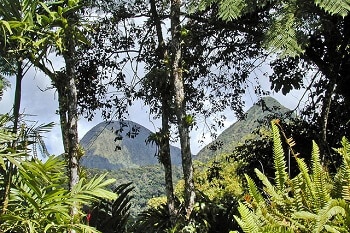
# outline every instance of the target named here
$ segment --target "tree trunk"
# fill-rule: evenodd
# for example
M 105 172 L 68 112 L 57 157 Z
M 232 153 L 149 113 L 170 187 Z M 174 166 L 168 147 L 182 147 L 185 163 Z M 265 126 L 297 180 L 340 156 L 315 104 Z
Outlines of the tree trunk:
M 164 102 L 168 102 L 163 98 L 162 102 L 162 138 L 161 142 L 159 146 L 160 147 L 160 151 L 159 155 L 161 159 L 162 163 L 164 167 L 165 179 L 165 190 L 167 198 L 167 203 L 170 219 L 172 226 L 175 226 L 177 216 L 177 212 L 175 206 L 175 201 L 173 184 L 172 173 L 172 166 L 170 150 L 170 143 L 169 116 L 168 112 L 169 104 Z
M 13 115 L 14 117 L 13 128 L 12 130 L 14 134 L 17 134 L 18 130 L 20 106 L 21 104 L 22 85 L 23 75 L 23 59 L 20 57 L 17 61 L 16 85 L 15 91 L 15 95 L 13 107 Z M 12 163 L 9 162 L 7 167 L 7 171 L 4 171 L 5 175 L 4 176 L 4 186 L 5 184 L 3 196 L 2 210 L 2 214 L 6 213 L 8 207 L 13 173 L 15 168 Z M 15 150 L 16 146 L 16 141 L 12 142 L 12 146 Z
M 160 149 L 160 155 L 159 155 L 162 159 L 162 163 L 164 167 L 165 179 L 165 190 L 167 198 L 167 203 L 170 219 L 172 226 L 175 226 L 177 216 L 177 212 L 175 206 L 175 202 L 173 182 L 172 173 L 172 164 L 170 150 L 170 132 L 169 117 L 170 119 L 169 112 L 169 102 L 166 96 L 166 93 L 163 93 L 162 98 L 162 133 L 163 140 L 161 140 Z
M 63 55 L 65 62 L 65 69 L 66 80 L 65 84 L 67 84 L 66 90 L 67 96 L 66 95 L 67 101 L 67 119 L 60 119 L 62 124 L 66 120 L 66 128 L 63 137 L 68 137 L 64 140 L 64 144 L 68 143 L 67 144 L 67 148 L 66 154 L 68 159 L 69 179 L 69 189 L 72 190 L 74 186 L 78 184 L 79 180 L 79 168 L 78 145 L 78 133 L 77 129 L 78 117 L 77 106 L 78 108 L 77 99 L 77 94 L 76 81 L 75 66 L 76 62 L 75 53 L 75 39 L 72 33 L 73 29 L 66 31 L 65 43 L 66 41 L 66 48 Z M 78 208 L 74 203 L 71 209 L 71 215 L 74 220 L 74 216 L 78 213 L 77 208 Z M 76 231 L 71 228 L 70 232 L 73 233 Z
M 172 79 L 174 84 L 175 98 L 175 108 L 176 114 L 181 147 L 182 163 L 184 177 L 185 183 L 185 204 L 186 218 L 189 219 L 194 206 L 195 198 L 195 193 L 193 175 L 192 155 L 191 154 L 190 145 L 189 126 L 186 121 L 186 109 L 184 83 L 182 69 L 182 62 L 181 43 L 180 32 L 181 28 L 180 21 L 180 12 L 181 0 L 171 0 L 171 34 L 172 38 L 171 43 L 171 67 Z
M 321 134 L 322 138 L 321 143 L 321 152 L 322 156 L 321 161 L 324 162 L 325 160 L 326 155 L 331 155 L 331 150 L 328 145 L 327 139 L 327 135 L 328 121 L 333 95 L 336 87 L 335 82 L 333 82 L 333 79 L 330 79 L 330 83 L 329 83 L 327 88 L 326 89 L 325 94 L 322 105 L 321 120 L 322 130 Z
M 68 100 L 66 90 L 66 86 L 63 86 L 59 85 L 61 86 L 56 86 L 58 94 L 59 111 L 58 109 L 58 111 L 60 119 L 60 123 L 62 138 L 63 145 L 64 149 L 65 157 L 69 158 L 68 157 L 68 154 L 67 154 L 69 150 L 68 137 L 68 128 L 67 112 L 68 106 L 67 108 Z
M 23 71 L 23 59 L 21 58 L 19 58 L 17 62 L 17 66 L 16 83 L 15 96 L 13 108 L 14 121 L 13 130 L 14 133 L 17 133 L 18 126 L 19 120 L 19 116 L 21 100 L 22 89 Z
M 162 139 L 159 146 L 160 150 L 159 156 L 164 167 L 165 183 L 165 190 L 167 198 L 167 203 L 170 219 L 172 226 L 175 226 L 177 216 L 177 212 L 175 206 L 175 201 L 173 184 L 172 173 L 172 164 L 170 150 L 170 134 L 169 125 L 170 113 L 169 109 L 171 104 L 169 98 L 171 98 L 168 92 L 168 88 L 163 88 L 164 87 L 168 86 L 169 80 L 169 71 L 166 72 L 166 77 L 154 77 L 156 78 L 167 79 L 162 83 L 166 84 L 161 87 L 162 89 L 161 91 L 162 115 L 162 129 L 161 131 Z M 150 0 L 151 10 L 152 17 L 154 21 L 156 29 L 158 41 L 159 61 L 163 61 L 167 55 L 167 51 L 164 46 L 164 41 L 161 23 L 156 7 L 155 0 Z M 161 67 L 164 65 L 159 62 L 159 66 Z

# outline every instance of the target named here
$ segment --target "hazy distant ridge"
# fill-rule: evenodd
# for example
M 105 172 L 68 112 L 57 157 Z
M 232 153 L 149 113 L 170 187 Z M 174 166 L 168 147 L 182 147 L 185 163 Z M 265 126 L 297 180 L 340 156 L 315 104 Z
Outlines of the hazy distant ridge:
M 231 153 L 238 142 L 243 142 L 242 139 L 249 134 L 251 134 L 259 125 L 258 121 L 263 119 L 268 116 L 278 116 L 291 110 L 285 107 L 281 104 L 275 99 L 271 97 L 264 97 L 263 99 L 252 106 L 246 113 L 246 117 L 243 119 L 236 122 L 226 129 L 212 142 L 199 151 L 195 159 L 204 161 L 223 153 Z M 215 146 L 219 143 L 222 146 Z M 216 147 L 217 151 L 212 149 Z

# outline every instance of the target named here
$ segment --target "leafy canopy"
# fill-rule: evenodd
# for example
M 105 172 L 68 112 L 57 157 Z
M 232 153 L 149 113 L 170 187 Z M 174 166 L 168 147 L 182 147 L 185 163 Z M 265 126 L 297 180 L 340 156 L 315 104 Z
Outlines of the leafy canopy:
M 309 19 L 306 19 L 304 13 L 314 5 L 332 15 L 338 15 L 344 17 L 349 14 L 350 6 L 350 2 L 347 0 L 316 0 L 312 1 L 284 0 L 269 0 L 254 1 L 250 0 L 201 0 L 197 9 L 202 11 L 217 4 L 218 8 L 218 17 L 225 21 L 231 21 L 236 20 L 244 15 L 252 13 L 258 9 L 264 8 L 270 13 L 270 25 L 266 31 L 265 36 L 265 47 L 273 53 L 281 53 L 281 56 L 296 56 L 304 52 L 304 46 L 307 42 L 302 34 L 308 27 L 310 23 Z

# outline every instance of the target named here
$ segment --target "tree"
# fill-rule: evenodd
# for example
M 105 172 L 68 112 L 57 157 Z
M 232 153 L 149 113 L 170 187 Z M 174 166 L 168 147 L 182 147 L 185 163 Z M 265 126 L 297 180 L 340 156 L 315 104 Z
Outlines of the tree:
M 0 77 L 0 101 L 2 100 L 4 91 L 10 86 L 9 82 L 5 77 L 1 76 Z
M 21 89 L 23 77 L 30 66 L 29 64 L 24 62 L 33 47 L 32 40 L 28 40 L 28 37 L 34 27 L 33 22 L 33 11 L 38 4 L 30 1 L 26 3 L 16 0 L 11 2 L 7 1 L 3 1 L 0 6 L 0 16 L 3 22 L 2 27 L 7 26 L 3 30 L 3 34 L 1 34 L 1 42 L 2 48 L 0 52 L 2 63 L 2 73 L 9 75 L 16 75 L 15 97 L 13 107 L 13 133 L 17 134 L 20 119 Z M 6 183 L 4 194 L 3 207 L 2 212 L 6 212 L 12 178 L 12 175 L 14 171 L 14 167 L 10 164 L 5 177 Z M 13 141 L 13 147 L 16 148 L 17 141 Z
M 333 124 L 330 116 L 332 109 L 339 109 L 341 105 L 347 106 L 349 102 L 348 92 L 343 89 L 349 81 L 348 71 L 349 55 L 348 47 L 349 41 L 349 35 L 348 14 L 350 9 L 348 1 L 314 0 L 316 1 L 259 1 L 256 6 L 260 7 L 267 6 L 269 23 L 265 33 L 263 47 L 274 53 L 279 54 L 279 58 L 270 64 L 274 71 L 270 78 L 274 90 L 278 91 L 282 90 L 284 94 L 288 93 L 291 89 L 303 87 L 310 91 L 310 102 L 303 114 L 308 116 L 304 120 L 311 121 L 319 126 L 321 134 L 315 136 L 319 143 L 321 150 L 327 152 L 321 160 L 337 160 L 332 157 L 330 147 L 335 144 L 329 134 L 337 132 L 331 128 Z M 243 16 L 255 10 L 254 1 L 236 1 L 220 0 L 218 1 L 202 1 L 202 9 L 212 4 L 217 4 L 219 9 L 218 16 L 224 20 L 232 20 Z M 344 128 L 343 135 L 348 127 L 347 119 L 341 123 L 338 119 L 336 128 Z M 304 79 L 305 75 L 311 78 Z M 306 79 L 310 84 L 305 84 Z M 342 111 L 347 111 L 345 107 Z
M 3 12 L 7 13 L 6 7 L 16 7 L 24 11 L 19 13 L 15 10 L 14 15 L 24 15 L 25 22 L 13 23 L 11 16 L 7 17 L 7 22 L 11 22 L 13 29 L 23 28 L 20 34 L 13 37 L 14 42 L 18 41 L 24 44 L 25 52 L 26 57 L 19 56 L 21 62 L 25 58 L 49 76 L 58 91 L 59 101 L 59 111 L 61 124 L 63 143 L 69 165 L 68 167 L 70 180 L 69 181 L 69 186 L 71 190 L 79 183 L 79 156 L 77 126 L 78 112 L 75 67 L 76 61 L 75 52 L 76 46 L 85 39 L 80 32 L 78 27 L 81 22 L 76 12 L 81 8 L 81 1 L 76 1 L 32 1 L 8 1 L 4 2 Z M 51 70 L 52 64 L 48 57 L 51 48 L 56 50 L 58 54 L 62 56 L 65 62 L 65 66 L 64 71 Z M 77 206 L 72 205 L 72 216 L 77 212 Z M 22 62 L 19 66 L 18 74 L 22 74 Z M 18 90 L 19 95 L 22 91 Z M 20 53 L 22 48 L 19 48 Z
M 110 83 L 113 91 L 125 93 L 120 95 L 115 94 L 105 105 L 99 101 L 93 102 L 101 96 L 93 95 L 91 103 L 85 107 L 98 108 L 102 106 L 116 110 L 114 106 L 125 108 L 124 101 L 129 102 L 138 98 L 143 100 L 151 106 L 151 113 L 162 118 L 162 128 L 151 139 L 159 143 L 160 153 L 159 157 L 164 166 L 170 167 L 171 163 L 167 158 L 169 154 L 167 148 L 172 135 L 170 126 L 181 124 L 182 141 L 188 140 L 188 132 L 196 126 L 196 118 L 206 118 L 223 110 L 229 106 L 240 116 L 244 115 L 241 97 L 247 85 L 246 81 L 257 63 L 252 62 L 261 56 L 265 56 L 259 48 L 261 27 L 255 27 L 257 21 L 265 17 L 264 11 L 257 11 L 238 22 L 229 23 L 216 19 L 216 8 L 209 9 L 203 13 L 193 14 L 188 14 L 187 8 L 178 9 L 167 2 L 152 2 L 148 3 L 135 1 L 134 5 L 128 2 L 116 3 L 110 2 L 98 3 L 95 9 L 102 12 L 116 12 L 105 16 L 92 25 L 93 30 L 87 32 L 92 42 L 89 46 L 84 46 L 80 53 L 82 58 L 79 67 L 89 71 L 84 73 L 93 74 L 94 81 L 105 83 L 98 93 L 104 93 Z M 167 169 L 166 175 L 169 198 L 169 208 L 171 208 L 171 170 Z M 107 77 L 104 73 L 107 69 L 115 80 L 103 82 L 101 79 Z M 185 154 L 190 158 L 190 146 L 185 142 L 183 146 Z M 181 14 L 173 17 L 174 21 L 171 27 L 171 11 L 176 9 Z M 131 66 L 132 76 L 127 78 L 124 66 Z M 221 127 L 224 116 L 217 118 L 217 124 Z M 114 112 L 106 109 L 105 116 L 113 116 Z M 178 99 L 176 104 L 175 75 L 177 82 Z M 83 78 L 79 83 L 83 88 L 87 82 Z M 131 79 L 131 87 L 126 84 L 126 79 Z M 84 89 L 94 90 L 90 85 Z M 122 89 L 118 88 L 123 85 L 128 88 Z M 181 17 L 181 24 L 175 26 L 178 22 Z M 116 115 L 120 117 L 119 110 Z
M 180 9 L 182 4 L 181 0 L 173 0 L 171 3 L 170 21 L 171 19 L 171 31 L 170 52 L 171 50 L 170 59 L 170 65 L 171 79 L 173 83 L 175 104 L 175 113 L 177 120 L 178 131 L 180 140 L 182 160 L 182 164 L 185 183 L 185 202 L 186 218 L 189 218 L 193 209 L 195 201 L 195 191 L 193 177 L 193 168 L 191 151 L 190 146 L 190 142 L 189 129 L 192 123 L 186 113 L 185 88 L 185 84 L 183 75 L 182 56 L 181 36 Z

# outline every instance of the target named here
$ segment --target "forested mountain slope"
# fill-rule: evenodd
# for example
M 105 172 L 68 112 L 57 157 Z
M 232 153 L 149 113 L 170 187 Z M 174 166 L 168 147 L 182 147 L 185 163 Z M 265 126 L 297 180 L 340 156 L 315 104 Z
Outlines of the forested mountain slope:
M 223 153 L 231 153 L 238 142 L 243 142 L 246 137 L 250 134 L 260 125 L 262 121 L 276 117 L 280 117 L 284 113 L 288 112 L 289 110 L 278 102 L 277 100 L 271 97 L 264 97 L 263 99 L 255 104 L 248 110 L 244 119 L 239 120 L 232 125 L 221 133 L 215 140 L 203 148 L 195 157 L 195 159 L 203 161 L 207 160 Z
M 151 133 L 151 131 L 137 123 L 130 121 L 112 121 L 110 122 L 103 122 L 97 125 L 87 132 L 80 142 L 82 146 L 85 150 L 85 154 L 81 160 L 81 165 L 88 168 L 92 168 L 112 170 L 123 168 L 136 168 L 142 166 L 158 164 L 158 160 L 156 156 L 156 146 L 152 144 L 146 144 L 146 140 Z M 172 146 L 171 151 L 172 161 L 174 165 L 180 164 L 181 160 L 180 149 Z

